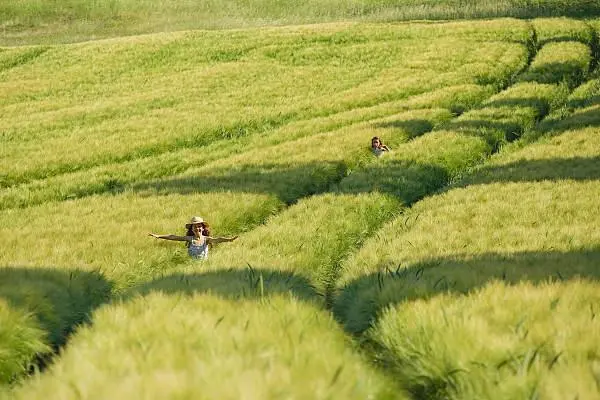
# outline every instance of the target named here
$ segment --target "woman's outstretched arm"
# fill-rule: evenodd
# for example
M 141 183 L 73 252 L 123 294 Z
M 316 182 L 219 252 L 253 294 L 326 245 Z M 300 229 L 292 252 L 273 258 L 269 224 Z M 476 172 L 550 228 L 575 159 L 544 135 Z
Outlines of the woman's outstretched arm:
M 228 237 L 215 237 L 207 236 L 206 239 L 208 243 L 213 244 L 224 242 L 230 242 L 238 238 L 238 236 Z
M 150 234 L 148 235 L 158 239 L 162 239 L 176 241 L 190 241 L 190 237 L 188 236 L 184 236 L 170 235 L 172 234 L 166 235 L 160 235 L 152 233 L 148 233 Z

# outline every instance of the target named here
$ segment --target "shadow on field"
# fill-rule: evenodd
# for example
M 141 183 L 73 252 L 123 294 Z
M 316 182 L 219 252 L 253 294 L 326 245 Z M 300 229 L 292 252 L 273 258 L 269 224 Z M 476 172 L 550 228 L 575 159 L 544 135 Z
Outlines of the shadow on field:
M 558 84 L 565 81 L 571 89 L 572 89 L 579 85 L 585 79 L 585 74 L 578 62 L 572 61 L 573 62 L 553 63 L 548 63 L 536 66 L 532 68 L 520 75 L 518 81 L 521 82 L 534 82 L 542 84 Z
M 30 267 L 6 266 L 0 268 L 0 298 L 5 300 L 14 307 L 26 310 L 38 318 L 43 328 L 47 331 L 49 340 L 53 346 L 57 347 L 64 344 L 68 336 L 78 324 L 86 322 L 90 313 L 97 307 L 109 300 L 112 285 L 98 273 L 63 267 Z
M 405 160 L 382 159 L 378 162 L 369 164 L 350 174 L 341 181 L 336 190 L 341 193 L 352 194 L 367 193 L 375 191 L 391 194 L 399 198 L 405 205 L 409 205 L 447 184 L 450 180 L 450 176 L 447 170 L 440 166 Z
M 552 105 L 548 99 L 533 97 L 528 98 L 502 99 L 494 100 L 484 104 L 480 107 L 445 125 L 443 129 L 455 130 L 465 134 L 484 138 L 496 151 L 501 142 L 506 141 L 510 142 L 520 138 L 525 132 L 533 128 L 550 112 Z
M 313 301 L 321 296 L 306 278 L 285 272 L 268 269 L 249 268 L 245 269 L 232 269 L 213 271 L 201 273 L 180 273 L 167 276 L 138 286 L 129 291 L 126 295 L 128 297 L 136 295 L 146 295 L 152 292 L 161 292 L 167 294 L 183 294 L 187 295 L 202 294 L 209 294 L 221 297 L 225 299 L 257 299 L 274 295 L 291 294 L 300 300 Z
M 500 280 L 512 284 L 524 281 L 539 283 L 551 281 L 560 281 L 578 277 L 596 280 L 600 278 L 600 248 L 565 253 L 552 251 L 544 252 L 526 252 L 514 254 L 489 253 L 470 259 L 469 255 L 434 259 L 412 264 L 401 264 L 382 263 L 376 268 L 379 272 L 364 276 L 348 284 L 339 291 L 334 304 L 334 315 L 344 325 L 346 330 L 352 333 L 359 333 L 370 327 L 377 317 L 379 312 L 387 306 L 417 299 L 425 299 L 441 293 L 451 292 L 465 294 L 494 280 Z
M 496 121 L 489 119 L 474 119 L 466 120 L 455 120 L 443 127 L 448 130 L 454 130 L 462 134 L 472 136 L 481 137 L 495 150 L 501 141 L 512 141 L 520 137 L 524 133 L 524 128 L 520 123 L 516 122 Z
M 495 149 L 501 141 L 513 141 L 522 136 L 526 129 L 533 128 L 534 124 L 548 114 L 552 106 L 547 99 L 535 97 L 527 98 L 509 98 L 493 100 L 485 103 L 460 117 L 444 125 L 444 129 L 460 131 L 465 134 L 482 137 Z
M 567 103 L 568 107 L 575 109 L 589 107 L 593 106 L 600 105 L 600 94 L 598 95 L 593 95 L 585 98 L 585 99 L 571 100 Z
M 498 99 L 487 102 L 477 109 L 479 110 L 482 109 L 505 108 L 531 108 L 535 109 L 540 116 L 546 115 L 550 111 L 551 107 L 550 103 L 547 99 L 535 97 L 530 97 L 528 98 L 512 98 Z
M 557 36 L 546 39 L 540 40 L 537 42 L 537 46 L 538 50 L 542 48 L 545 45 L 551 43 L 577 42 L 586 45 L 590 46 L 590 43 L 577 37 L 565 35 L 563 36 Z
M 486 167 L 476 172 L 463 180 L 460 186 L 467 186 L 479 184 L 489 184 L 497 182 L 533 182 L 547 180 L 561 180 L 568 179 L 581 181 L 594 180 L 600 179 L 600 157 L 572 157 L 574 158 L 538 160 L 524 160 L 503 165 Z
M 273 194 L 289 204 L 301 197 L 326 191 L 333 184 L 342 179 L 348 167 L 342 162 L 322 162 L 320 163 L 311 163 L 292 166 L 274 164 L 254 166 L 242 165 L 229 168 L 207 169 L 199 175 L 157 180 L 133 185 L 132 190 L 144 193 L 182 193 L 180 194 L 230 191 Z
M 546 137 L 557 136 L 570 130 L 587 128 L 590 127 L 600 127 L 600 95 L 598 98 L 598 104 L 592 106 L 588 109 L 584 109 L 576 112 L 567 118 L 559 121 L 554 121 L 544 124 L 540 124 L 540 132 Z
M 376 128 L 381 128 L 388 129 L 393 128 L 401 130 L 406 135 L 408 139 L 412 139 L 430 131 L 435 127 L 432 122 L 427 120 L 421 119 L 413 119 L 411 120 L 395 120 L 375 123 L 372 125 Z

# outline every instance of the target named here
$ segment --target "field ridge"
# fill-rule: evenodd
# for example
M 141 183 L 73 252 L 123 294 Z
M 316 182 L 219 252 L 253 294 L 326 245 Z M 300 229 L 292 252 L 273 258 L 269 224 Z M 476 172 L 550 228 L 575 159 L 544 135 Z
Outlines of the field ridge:
M 597 234 L 588 231 L 600 211 L 586 202 L 594 189 L 598 155 L 594 151 L 594 131 L 598 125 L 598 35 L 589 22 L 563 19 L 455 24 L 449 35 L 481 36 L 481 42 L 441 42 L 446 46 L 462 43 L 471 57 L 453 59 L 455 73 L 437 47 L 401 65 L 411 74 L 420 69 L 433 83 L 416 96 L 410 85 L 378 97 L 376 88 L 366 96 L 327 106 L 342 111 L 307 120 L 296 120 L 227 142 L 238 147 L 219 152 L 220 139 L 213 144 L 214 157 L 198 164 L 174 159 L 189 152 L 176 151 L 171 164 L 158 171 L 128 170 L 130 166 L 156 165 L 169 157 L 147 157 L 148 164 L 123 163 L 40 180 L 40 192 L 0 190 L 0 235 L 8 246 L 0 258 L 0 273 L 7 274 L 0 295 L 10 300 L 0 303 L 0 322 L 9 321 L 9 352 L 21 333 L 27 337 L 10 363 L 0 363 L 0 384 L 24 375 L 37 354 L 55 354 L 48 345 L 62 346 L 51 367 L 6 391 L 24 399 L 51 393 L 60 398 L 125 396 L 129 393 L 168 397 L 177 394 L 239 398 L 247 378 L 256 384 L 248 391 L 262 398 L 281 395 L 282 383 L 294 394 L 318 393 L 317 397 L 477 398 L 515 397 L 556 392 L 596 393 L 569 382 L 586 363 L 573 364 L 572 355 L 589 354 L 590 342 L 581 340 L 581 350 L 551 342 L 536 343 L 538 322 L 554 313 L 571 321 L 574 333 L 585 326 L 587 303 L 595 298 L 594 283 L 571 279 L 579 270 L 585 276 L 596 276 L 587 269 L 597 257 Z M 187 257 L 185 247 L 163 241 L 155 243 L 142 232 L 181 232 L 181 216 L 201 213 L 219 234 L 241 236 L 237 241 L 212 248 L 201 269 Z M 505 316 L 502 299 L 541 318 L 507 319 L 489 332 L 503 332 L 521 342 L 491 348 L 493 361 L 477 357 L 485 333 L 472 330 Z M 291 65 L 309 65 L 327 46 L 320 42 L 315 49 L 273 48 L 268 55 Z M 373 134 L 383 136 L 393 151 L 375 159 L 365 145 Z M 507 56 L 506 64 L 458 85 L 476 66 Z M 404 98 L 351 111 L 360 101 L 401 94 L 406 89 Z M 22 246 L 22 237 L 37 237 L 38 229 L 46 234 L 31 248 Z M 315 38 L 319 40 L 352 41 L 355 37 L 347 33 Z M 495 54 L 481 63 L 474 49 L 488 47 Z M 553 273 L 536 269 L 542 262 L 551 269 L 563 264 L 574 268 Z M 538 375 L 556 368 L 556 386 Z M 496 372 L 512 385 L 491 388 Z M 454 345 L 448 338 L 469 338 L 474 345 Z M 435 24 L 414 34 L 436 37 Z M 546 334 L 558 328 L 551 321 L 543 320 Z M 591 375 L 580 371 L 578 382 L 591 383 Z M 245 367 L 262 371 L 255 377 L 246 376 Z M 163 386 L 148 384 L 168 375 Z M 488 281 L 503 270 L 501 283 Z M 509 44 L 491 39 L 500 32 Z M 512 282 L 530 272 L 529 282 Z M 376 81 L 384 87 L 396 79 L 392 78 Z M 226 375 L 229 385 L 213 384 Z M 462 309 L 475 315 L 473 326 Z M 87 226 L 97 227 L 94 236 L 85 230 Z M 73 191 L 82 195 L 64 202 Z M 369 81 L 356 81 L 365 91 Z M 53 284 L 45 285 L 44 270 Z M 458 229 L 463 219 L 470 229 Z M 335 143 L 335 152 L 322 143 Z

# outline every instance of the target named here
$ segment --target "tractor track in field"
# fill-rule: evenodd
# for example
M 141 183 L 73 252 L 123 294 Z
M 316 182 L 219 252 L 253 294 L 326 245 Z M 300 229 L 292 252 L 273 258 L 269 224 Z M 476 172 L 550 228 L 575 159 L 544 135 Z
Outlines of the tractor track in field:
M 518 79 L 519 76 L 527 72 L 536 56 L 539 49 L 538 47 L 537 34 L 532 24 L 528 23 L 531 29 L 531 40 L 528 45 L 529 53 L 528 61 L 526 67 L 516 75 L 511 84 L 507 86 L 504 90 L 510 89 Z M 594 33 L 592 42 L 589 46 L 592 53 L 592 57 L 590 63 L 590 73 L 600 67 L 600 44 L 598 35 L 596 31 L 590 27 Z M 435 195 L 444 191 L 451 186 L 452 182 L 447 182 L 449 183 L 424 196 L 412 203 L 407 205 L 403 212 L 409 210 L 413 204 L 426 198 Z M 335 291 L 336 283 L 335 280 L 326 285 L 330 289 L 326 294 L 327 304 L 332 304 L 335 296 Z M 541 113 L 536 120 L 536 124 L 532 131 L 537 131 L 539 126 L 549 114 L 551 110 L 546 111 L 548 112 Z M 580 86 L 586 83 L 589 79 L 586 79 L 578 84 Z M 502 150 L 496 149 L 490 156 Z M 454 122 L 458 117 L 448 122 L 450 123 Z M 477 165 L 485 164 L 486 160 Z M 518 137 L 514 139 L 517 141 L 522 137 Z M 341 263 L 335 267 L 339 268 Z M 533 143 L 533 141 L 526 143 L 528 144 Z M 574 92 L 571 89 L 570 93 Z
M 514 75 L 512 79 L 498 93 L 506 90 L 513 86 L 519 76 L 527 71 L 530 67 L 537 54 L 537 35 L 533 26 L 530 22 L 529 25 L 531 31 L 530 38 L 526 45 L 528 52 L 528 56 L 526 65 Z M 332 311 L 336 293 L 337 281 L 340 275 L 341 266 L 343 262 L 347 257 L 345 257 L 333 267 L 334 271 L 327 275 L 333 278 L 325 285 L 326 290 L 324 295 L 326 307 Z M 415 201 L 419 201 L 425 198 L 433 195 L 443 190 L 450 185 L 451 182 L 447 182 L 445 186 L 440 187 L 435 191 Z M 450 124 L 455 121 L 463 114 L 459 113 L 450 121 L 447 122 Z M 405 209 L 402 210 L 402 213 L 408 210 L 413 204 L 407 204 Z M 369 239 L 366 236 L 363 241 Z M 544 117 L 542 116 L 540 120 Z
M 354 338 L 361 343 L 360 351 L 367 357 L 373 361 L 373 365 L 383 374 L 395 378 L 390 370 L 394 367 L 386 364 L 385 357 L 380 357 L 380 353 L 385 350 L 378 344 L 364 339 L 362 332 L 359 333 L 347 331 Z M 600 67 L 600 43 L 598 33 L 591 27 L 592 35 L 592 40 L 589 45 L 592 55 L 589 66 L 589 72 L 585 78 L 580 82 L 578 86 L 582 85 L 589 81 L 591 74 L 597 72 Z M 336 298 L 336 282 L 334 279 L 328 286 L 328 291 L 326 294 L 326 303 L 328 308 L 334 315 L 340 324 L 344 326 L 344 321 L 335 313 L 334 306 Z M 532 38 L 527 66 L 520 74 L 527 72 L 537 54 L 538 48 L 537 33 L 530 23 L 532 31 Z M 452 181 L 448 184 L 416 201 L 419 201 L 446 190 L 451 187 Z M 540 125 L 550 113 L 550 109 L 548 112 L 540 115 L 536 122 L 535 127 L 531 130 L 535 131 L 539 129 Z M 533 143 L 545 135 L 543 133 L 536 136 L 534 140 L 530 141 L 526 145 Z M 403 211 L 408 211 L 414 203 L 408 205 Z M 503 90 L 509 89 L 514 82 L 513 82 Z M 383 272 L 382 279 L 385 279 L 386 272 Z M 519 76 L 515 76 L 515 82 L 516 82 Z M 574 88 L 568 93 L 573 93 Z M 570 115 L 575 110 L 570 110 Z M 341 268 L 341 263 L 336 266 Z M 485 160 L 479 165 L 485 164 Z M 496 153 L 502 150 L 498 150 L 492 154 Z M 516 138 L 517 141 L 521 138 Z
M 333 311 L 333 306 L 336 296 L 337 279 L 339 278 L 341 266 L 343 262 L 350 253 L 348 253 L 335 264 L 332 271 L 327 275 L 330 279 L 325 286 L 325 306 L 327 310 Z M 527 71 L 530 67 L 537 53 L 537 35 L 531 24 L 531 43 L 528 47 L 529 51 L 527 64 L 503 90 L 510 89 L 515 83 L 519 75 Z M 346 177 L 348 173 L 348 169 L 346 165 L 346 169 L 328 182 L 328 186 L 323 192 L 306 194 L 306 196 L 328 192 L 334 190 Z M 597 34 L 594 29 L 594 39 L 591 46 L 593 56 L 590 65 L 590 71 L 598 67 L 598 59 L 600 55 L 600 47 Z M 451 182 L 449 182 L 445 185 L 438 188 L 434 191 L 423 196 L 411 204 L 407 204 L 403 211 L 409 210 L 414 203 L 445 190 L 450 186 Z M 38 370 L 44 370 L 45 366 L 52 362 L 52 359 L 39 360 Z M 367 355 L 372 356 L 376 352 L 376 348 L 369 348 L 368 345 L 361 349 Z M 543 120 L 548 114 L 540 114 L 536 124 Z M 357 246 L 358 249 L 366 239 L 373 236 L 365 236 L 361 242 Z M 384 368 L 379 364 L 379 369 L 383 370 L 385 374 L 391 373 Z M 455 122 L 460 115 L 460 113 L 449 122 Z M 436 131 L 433 129 L 423 133 L 424 135 Z M 354 122 L 348 125 L 349 126 L 367 121 Z M 381 116 L 370 120 L 382 118 Z M 300 197 L 299 200 L 306 197 Z

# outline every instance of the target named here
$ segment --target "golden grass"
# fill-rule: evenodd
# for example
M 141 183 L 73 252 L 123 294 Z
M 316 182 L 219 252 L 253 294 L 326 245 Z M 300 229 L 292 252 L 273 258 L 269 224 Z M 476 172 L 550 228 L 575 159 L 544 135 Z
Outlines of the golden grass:
M 502 153 L 493 158 L 492 162 L 480 168 L 474 173 L 464 179 L 463 185 L 469 185 L 508 181 L 513 182 L 540 181 L 561 179 L 594 180 L 597 176 L 600 169 L 595 163 L 599 155 L 597 148 L 600 144 L 600 136 L 596 127 L 574 129 L 564 132 L 555 132 L 556 136 L 543 137 L 534 145 L 527 146 L 526 150 Z M 572 123 L 579 117 L 577 113 L 562 123 Z
M 396 306 L 386 311 L 370 336 L 385 347 L 400 379 L 418 396 L 455 399 L 474 398 L 496 399 L 540 397 L 546 399 L 565 399 L 573 396 L 584 399 L 593 399 L 599 395 L 597 383 L 600 360 L 597 344 L 600 339 L 600 323 L 596 315 L 599 302 L 598 282 L 576 281 L 535 285 L 523 282 L 513 287 L 498 281 L 466 295 L 445 294 Z
M 397 374 L 404 387 L 417 397 L 470 398 L 521 398 L 535 393 L 548 398 L 561 398 L 566 392 L 590 399 L 598 396 L 594 332 L 596 294 L 598 290 L 600 237 L 597 233 L 600 211 L 596 198 L 600 195 L 599 140 L 597 125 L 586 128 L 580 113 L 597 112 L 584 108 L 565 118 L 536 143 L 507 148 L 445 192 L 416 203 L 410 211 L 390 222 L 342 265 L 334 311 L 349 332 L 366 332 L 366 338 L 381 347 L 381 355 Z
M 588 45 L 592 45 L 594 40 L 594 34 L 593 29 L 584 21 L 562 17 L 560 18 L 537 18 L 530 20 L 536 33 L 538 46 L 541 47 L 550 42 L 577 41 Z
M 376 191 L 391 194 L 400 199 L 404 206 L 409 206 L 414 202 L 438 190 L 467 171 L 469 167 L 484 161 L 492 152 L 492 148 L 480 137 L 466 135 L 456 131 L 436 131 L 425 135 L 410 142 L 393 148 L 392 152 L 381 157 L 381 159 L 353 171 L 339 183 L 336 189 L 345 193 L 358 193 Z
M 415 26 L 347 24 L 224 32 L 187 32 L 53 47 L 4 71 L 0 76 L 3 119 L 2 137 L 6 140 L 0 151 L 3 162 L 2 186 L 9 186 L 59 174 L 163 153 L 191 146 L 203 146 L 215 141 L 260 133 L 288 123 L 399 99 L 444 87 L 468 83 L 501 85 L 525 65 L 527 56 L 524 44 L 488 40 L 489 23 L 462 23 L 469 37 L 459 31 L 454 36 L 425 24 Z M 527 24 L 515 21 L 504 22 L 515 31 L 508 36 L 517 41 L 527 40 Z M 425 41 L 418 36 L 429 36 L 431 40 Z
M 577 108 L 593 106 L 599 104 L 600 104 L 600 79 L 596 78 L 597 79 L 591 79 L 586 82 L 575 89 L 569 97 L 569 101 L 568 103 L 570 107 Z
M 401 24 L 335 24 L 211 32 L 184 32 L 63 46 L 0 50 L 0 99 L 3 176 L 0 200 L 0 239 L 5 245 L 0 265 L 36 271 L 26 281 L 10 274 L 0 296 L 19 300 L 17 313 L 3 316 L 12 324 L 10 351 L 19 350 L 19 336 L 29 348 L 13 352 L 9 380 L 26 370 L 34 353 L 60 343 L 93 310 L 71 289 L 60 292 L 66 276 L 83 270 L 104 276 L 122 298 L 94 313 L 93 326 L 79 329 L 68 349 L 51 370 L 13 392 L 24 399 L 53 393 L 57 398 L 135 396 L 259 398 L 281 396 L 282 382 L 292 397 L 404 397 L 402 390 L 368 366 L 322 307 L 334 304 L 335 315 L 350 332 L 361 332 L 374 325 L 364 336 L 414 397 L 518 397 L 525 393 L 551 396 L 571 391 L 593 396 L 594 336 L 582 341 L 588 304 L 594 304 L 596 282 L 555 282 L 578 277 L 595 278 L 600 238 L 593 229 L 599 223 L 597 128 L 573 129 L 597 123 L 596 84 L 589 82 L 567 98 L 568 89 L 588 77 L 594 37 L 587 25 L 574 20 L 534 20 L 540 50 L 527 73 L 517 76 L 525 67 L 535 37 L 528 22 L 509 20 L 470 22 Z M 213 248 L 206 263 L 188 260 L 183 244 L 150 239 L 146 232 L 182 233 L 185 220 L 198 213 L 210 222 L 216 235 L 241 234 L 239 240 Z M 366 148 L 372 135 L 382 136 L 394 151 L 377 160 Z M 470 170 L 508 142 L 525 134 L 530 140 L 507 148 L 479 169 Z M 567 346 L 553 335 L 567 319 L 570 327 Z M 463 178 L 448 191 L 416 202 L 459 178 Z M 521 342 L 503 341 L 514 325 Z M 504 316 L 499 297 L 515 304 Z M 114 193 L 69 201 L 51 202 L 103 192 Z M 57 275 L 57 286 L 47 285 L 44 273 Z M 537 318 L 521 321 L 522 309 L 530 310 Z M 548 135 L 536 144 L 536 126 Z M 498 375 L 504 381 L 497 391 L 492 383 Z M 483 343 L 496 345 L 486 356 Z M 556 109 L 544 126 L 538 121 Z M 9 290 L 24 286 L 31 294 Z M 63 306 L 65 298 L 79 308 Z M 497 367 L 475 369 L 471 364 Z M 416 353 L 419 361 L 406 363 Z
M 300 4 L 287 0 L 260 0 L 250 3 L 239 1 L 222 2 L 214 0 L 206 1 L 201 4 L 183 1 L 118 0 L 98 3 L 87 0 L 77 0 L 40 2 L 33 0 L 19 0 L 1 5 L 0 12 L 5 17 L 0 26 L 0 43 L 13 44 L 69 42 L 153 32 L 159 32 L 189 29 L 220 29 L 243 28 L 254 26 L 317 23 L 328 21 L 355 20 L 397 21 L 466 19 L 480 19 L 504 17 L 533 18 L 543 16 L 565 16 L 588 17 L 600 14 L 600 9 L 594 1 L 582 0 L 547 0 L 536 2 L 520 0 L 481 1 L 435 0 L 407 0 L 400 2 L 388 0 L 310 0 Z
M 452 190 L 442 195 L 430 198 L 416 204 L 407 216 L 398 218 L 383 229 L 354 256 L 344 263 L 340 287 L 348 286 L 348 295 L 344 294 L 339 304 L 344 310 L 344 321 L 355 329 L 366 326 L 378 308 L 393 299 L 428 293 L 437 281 L 436 290 L 442 290 L 455 280 L 460 287 L 469 288 L 492 277 L 500 277 L 505 272 L 509 279 L 519 279 L 522 273 L 534 279 L 540 279 L 558 272 L 564 277 L 579 273 L 595 274 L 586 257 L 594 258 L 593 252 L 578 258 L 577 251 L 595 248 L 600 242 L 593 227 L 600 213 L 594 198 L 599 189 L 594 177 L 598 176 L 598 137 L 595 128 L 569 132 L 523 148 L 513 153 L 501 153 L 474 174 L 463 179 L 464 188 Z M 407 269 L 416 273 L 422 267 L 423 271 L 431 269 L 416 286 L 395 291 L 396 285 L 403 285 L 402 279 L 394 279 L 397 275 L 387 276 L 387 270 L 402 272 Z M 560 269 L 561 254 L 570 259 L 570 251 L 582 269 Z M 470 266 L 467 271 L 452 265 L 460 266 L 463 258 Z M 544 269 L 544 263 L 553 263 L 558 271 Z M 386 285 L 381 288 L 377 281 L 385 278 Z M 371 305 L 369 298 L 380 299 Z M 547 256 L 544 249 L 552 249 Z
M 279 286 L 284 279 L 277 276 L 281 273 L 303 277 L 317 293 L 324 296 L 337 276 L 337 269 L 340 262 L 369 236 L 378 226 L 398 212 L 399 205 L 396 200 L 380 194 L 364 194 L 358 195 L 326 194 L 304 199 L 285 211 L 270 219 L 268 223 L 255 229 L 229 245 L 226 251 L 220 252 L 203 264 L 203 271 L 234 271 L 251 272 L 257 279 L 260 272 L 264 274 L 264 286 L 268 293 L 271 283 L 268 278 L 274 277 L 273 284 Z M 248 281 L 248 285 L 257 283 Z
M 355 398 L 405 398 L 393 382 L 375 372 L 348 341 L 330 315 L 315 307 L 290 298 L 277 296 L 259 301 L 233 301 L 202 294 L 183 295 L 175 293 L 155 293 L 101 309 L 94 316 L 94 326 L 82 329 L 61 358 L 48 372 L 33 379 L 25 386 L 13 392 L 14 399 L 48 398 L 65 399 L 85 398 L 96 399 L 134 397 L 138 398 L 259 399 L 282 397 L 298 399 Z
M 466 113 L 450 123 L 447 127 L 451 129 L 455 129 L 463 133 L 483 137 L 496 151 L 500 146 L 519 138 L 535 128 L 537 123 L 552 110 L 560 107 L 567 101 L 568 89 L 563 85 L 546 84 L 534 82 L 526 82 L 516 84 L 484 101 L 481 106 Z
M 469 84 L 447 87 L 403 100 L 382 103 L 377 105 L 291 123 L 277 129 L 260 134 L 229 140 L 226 146 L 221 141 L 203 148 L 188 148 L 125 162 L 104 165 L 77 172 L 64 174 L 0 190 L 0 208 L 24 207 L 54 200 L 72 199 L 96 193 L 120 191 L 130 184 L 153 178 L 177 174 L 191 167 L 197 167 L 220 158 L 226 158 L 239 153 L 244 153 L 255 149 L 279 144 L 285 141 L 339 129 L 357 123 L 395 114 L 402 110 L 407 110 L 406 115 L 394 117 L 408 119 L 414 114 L 416 119 L 421 119 L 421 112 L 408 111 L 409 109 L 444 108 L 459 112 L 472 108 L 491 95 L 492 87 Z
M 2 354 L 0 361 L 0 384 L 5 384 L 26 373 L 32 365 L 36 355 L 48 353 L 52 350 L 45 339 L 46 333 L 39 325 L 34 316 L 30 314 L 25 310 L 13 306 L 7 301 L 0 297 L 0 339 L 0 354 Z
M 557 84 L 563 82 L 567 84 L 572 88 L 577 86 L 587 78 L 592 60 L 591 48 L 587 45 L 577 42 L 554 42 L 544 45 L 538 53 L 532 63 L 529 69 L 525 74 L 521 75 L 520 80 L 526 82 L 551 83 Z
M 185 234 L 185 224 L 192 215 L 202 215 L 211 225 L 215 235 L 237 234 L 252 228 L 280 209 L 281 203 L 268 195 L 222 192 L 190 195 L 141 196 L 130 193 L 113 196 L 96 196 L 76 201 L 54 203 L 28 208 L 26 212 L 10 210 L 0 213 L 0 237 L 4 244 L 0 260 L 0 265 L 39 266 L 50 266 L 67 271 L 74 268 L 100 272 L 116 284 L 117 290 L 135 283 L 149 279 L 166 272 L 175 265 L 187 262 L 188 257 L 184 244 L 175 242 L 158 241 L 147 236 L 148 232 L 162 233 Z
M 483 22 L 481 28 L 467 28 L 471 36 L 445 37 L 442 31 L 427 33 L 434 40 L 424 46 L 419 36 L 430 27 L 379 25 L 334 24 L 325 26 L 229 32 L 192 32 L 62 46 L 1 51 L 2 114 L 7 123 L 2 127 L 4 186 L 22 182 L 25 186 L 3 189 L 4 207 L 0 235 L 7 245 L 0 262 L 39 277 L 39 285 L 9 273 L 3 296 L 20 300 L 19 307 L 32 311 L 41 328 L 37 340 L 56 346 L 96 307 L 61 289 L 62 270 L 69 274 L 101 273 L 119 293 L 137 283 L 147 282 L 139 290 L 173 287 L 186 288 L 197 281 L 198 264 L 189 262 L 182 244 L 152 241 L 146 232 L 183 233 L 182 226 L 190 215 L 201 214 L 211 222 L 216 234 L 244 233 L 282 207 L 273 194 L 290 203 L 307 194 L 326 190 L 351 170 L 371 161 L 366 148 L 372 135 L 379 134 L 395 147 L 430 130 L 459 112 L 473 107 L 504 83 L 526 60 L 523 44 L 472 42 L 491 25 Z M 219 259 L 220 249 L 215 249 L 201 279 L 204 288 L 252 295 L 287 291 L 290 287 L 303 299 L 326 293 L 335 278 L 339 261 L 397 209 L 397 203 L 383 195 L 327 195 L 301 202 L 265 226 L 277 232 L 245 235 L 226 254 L 246 255 L 244 243 L 262 236 L 271 237 L 247 256 L 260 266 L 247 274 L 247 265 Z M 296 213 L 324 226 L 321 235 L 296 233 Z M 37 350 L 32 347 L 23 360 L 15 355 L 7 365 L 14 371 L 25 371 Z M 182 182 L 177 176 L 160 181 L 139 183 L 140 179 L 168 176 L 196 165 L 208 165 L 187 171 Z M 282 236 L 308 242 L 306 250 L 298 255 L 295 242 L 288 248 L 279 242 Z M 523 22 L 508 22 L 516 41 L 528 35 Z M 46 201 L 75 198 L 97 192 L 115 194 L 59 203 Z M 292 257 L 293 262 L 281 264 L 273 248 Z M 26 288 L 30 299 L 22 302 L 23 292 L 6 290 L 12 286 Z M 188 147 L 213 144 L 208 155 Z M 348 227 L 345 218 L 355 212 L 357 225 Z M 457 55 L 452 49 L 457 43 L 469 50 Z M 325 75 L 339 75 L 337 81 L 321 81 Z M 23 211 L 9 208 L 45 203 Z M 492 60 L 494 68 L 483 68 L 482 60 Z M 48 285 L 50 275 L 57 277 L 58 286 Z M 48 287 L 68 296 L 48 295 Z M 35 247 L 21 237 L 36 237 Z M 220 148 L 222 143 L 233 143 L 233 149 Z M 372 87 L 365 82 L 376 77 L 377 81 Z M 42 229 L 35 223 L 38 219 L 46 222 Z M 366 118 L 379 120 L 354 124 Z M 35 343 L 21 334 L 24 343 Z M 330 210 L 333 204 L 347 207 Z M 185 271 L 183 278 L 174 271 Z
M 187 193 L 210 190 L 242 190 L 263 193 L 271 193 L 288 203 L 304 196 L 328 190 L 332 184 L 338 182 L 350 170 L 363 164 L 374 161 L 369 149 L 371 136 L 379 135 L 393 146 L 403 143 L 430 130 L 451 118 L 450 111 L 443 109 L 424 109 L 405 112 L 382 119 L 354 125 L 292 141 L 287 141 L 276 145 L 258 148 L 210 163 L 198 169 L 191 168 L 184 173 L 176 176 L 132 185 L 133 189 L 143 192 L 168 193 L 172 192 Z
M 8 267 L 3 264 L 0 268 L 0 335 L 2 339 L 0 347 L 0 384 L 10 383 L 18 380 L 38 363 L 50 355 L 54 349 L 64 344 L 68 335 L 82 322 L 86 322 L 90 311 L 108 300 L 111 286 L 100 274 L 73 269 L 48 267 L 35 268 L 19 266 Z

